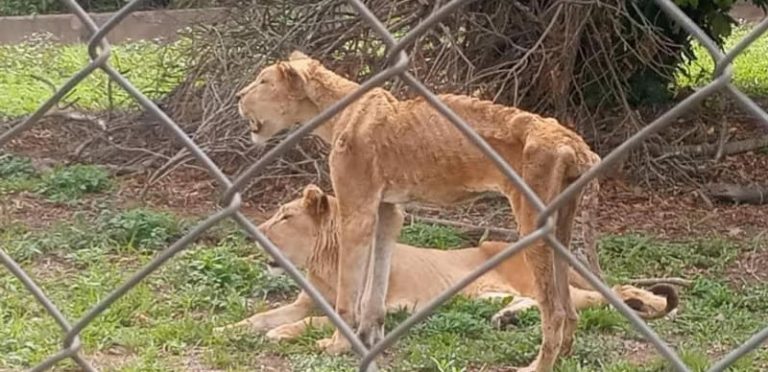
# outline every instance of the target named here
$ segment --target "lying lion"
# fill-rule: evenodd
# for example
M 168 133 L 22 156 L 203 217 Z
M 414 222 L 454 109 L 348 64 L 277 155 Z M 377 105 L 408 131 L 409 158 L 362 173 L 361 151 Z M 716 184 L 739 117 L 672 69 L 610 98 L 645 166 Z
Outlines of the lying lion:
M 339 251 L 338 238 L 338 208 L 334 197 L 326 194 L 316 186 L 310 184 L 303 190 L 303 197 L 282 205 L 276 213 L 258 227 L 281 249 L 293 263 L 307 270 L 309 280 L 329 301 L 334 299 Z M 388 312 L 403 309 L 415 311 L 506 247 L 508 242 L 484 242 L 479 247 L 451 250 L 418 248 L 404 244 L 398 244 L 394 247 L 386 304 Z M 513 256 L 500 267 L 490 271 L 462 290 L 463 295 L 473 298 L 504 296 L 514 296 L 513 301 L 491 318 L 494 325 L 500 327 L 513 322 L 520 311 L 537 306 L 534 296 L 533 272 L 526 263 L 521 253 Z M 276 340 L 296 338 L 310 323 L 317 326 L 330 323 L 326 317 L 308 317 L 314 308 L 313 301 L 303 291 L 292 304 L 257 314 L 240 322 L 224 327 L 218 330 L 245 325 L 256 331 L 267 331 L 266 337 Z M 612 290 L 644 319 L 654 319 L 664 316 L 677 307 L 678 299 L 676 291 L 671 286 L 657 285 L 648 291 L 628 285 L 616 285 Z M 571 298 L 577 310 L 603 305 L 607 303 L 600 293 L 582 286 L 584 282 L 575 271 L 571 271 Z M 277 264 L 271 262 L 270 267 L 279 268 Z

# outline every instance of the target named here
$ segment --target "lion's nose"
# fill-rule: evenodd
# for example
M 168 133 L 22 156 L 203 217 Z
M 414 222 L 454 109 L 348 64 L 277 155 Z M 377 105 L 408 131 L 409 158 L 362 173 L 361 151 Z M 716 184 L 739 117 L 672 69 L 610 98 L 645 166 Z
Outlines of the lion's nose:
M 236 101 L 240 101 L 242 97 L 243 97 L 247 90 L 243 89 L 239 91 L 235 94 Z

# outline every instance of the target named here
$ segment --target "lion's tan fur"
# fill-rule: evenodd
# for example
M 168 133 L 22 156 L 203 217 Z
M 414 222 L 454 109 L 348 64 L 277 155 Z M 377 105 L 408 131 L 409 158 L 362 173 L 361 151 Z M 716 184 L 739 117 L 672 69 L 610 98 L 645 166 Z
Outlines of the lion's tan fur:
M 314 185 L 307 185 L 303 197 L 285 204 L 269 219 L 258 228 L 275 243 L 300 267 L 307 270 L 312 285 L 325 289 L 323 296 L 332 301 L 335 297 L 336 270 L 339 247 L 338 211 L 334 197 L 325 194 Z M 404 244 L 397 244 L 393 252 L 391 274 L 386 303 L 389 312 L 404 308 L 411 311 L 417 310 L 451 285 L 466 276 L 475 268 L 505 248 L 509 243 L 487 241 L 477 247 L 453 250 L 441 250 L 415 247 Z M 479 298 L 502 295 L 516 297 L 514 302 L 494 316 L 494 321 L 499 322 L 520 310 L 534 306 L 535 287 L 533 273 L 520 253 L 506 261 L 504 267 L 491 270 L 463 289 L 461 293 L 471 298 Z M 628 285 L 616 285 L 613 290 L 623 301 L 633 301 L 633 306 L 642 318 L 654 319 L 665 315 L 675 308 L 678 300 L 674 291 L 668 294 L 670 298 Z M 273 311 L 270 322 L 266 322 L 263 312 L 239 323 L 267 332 L 269 337 L 279 339 L 297 337 L 310 322 L 310 318 L 297 321 L 293 318 L 281 320 Z M 605 299 L 597 292 L 591 289 L 580 289 L 577 285 L 570 288 L 574 306 L 579 310 L 606 304 Z M 326 324 L 327 320 L 314 316 L 311 322 Z M 307 316 L 313 307 L 311 302 L 304 302 Z M 264 323 L 269 323 L 272 327 L 262 327 Z M 572 271 L 574 278 L 579 275 Z
M 384 89 L 374 87 L 314 132 L 331 145 L 329 161 L 333 186 L 339 205 L 340 246 L 336 309 L 348 323 L 355 326 L 364 344 L 371 346 L 383 337 L 383 321 L 391 255 L 402 221 L 395 212 L 395 205 L 410 202 L 451 205 L 483 192 L 500 192 L 508 198 L 522 237 L 539 229 L 537 208 L 526 200 L 523 194 L 489 159 L 423 98 L 401 101 Z M 465 96 L 447 94 L 438 97 L 453 111 L 466 121 L 523 179 L 528 186 L 545 204 L 550 202 L 571 183 L 600 160 L 582 138 L 553 119 Z M 262 143 L 280 130 L 311 119 L 357 89 L 359 85 L 328 70 L 319 61 L 294 52 L 288 60 L 265 67 L 253 83 L 238 93 L 240 113 L 250 121 L 254 141 Z M 540 239 L 524 251 L 524 258 L 533 272 L 536 295 L 542 315 L 542 343 L 537 359 L 524 370 L 551 371 L 558 356 L 570 351 L 578 317 L 568 294 L 568 264 Z M 554 234 L 563 245 L 569 246 L 579 196 L 564 203 L 555 217 Z M 327 346 L 332 346 L 343 338 L 337 331 Z

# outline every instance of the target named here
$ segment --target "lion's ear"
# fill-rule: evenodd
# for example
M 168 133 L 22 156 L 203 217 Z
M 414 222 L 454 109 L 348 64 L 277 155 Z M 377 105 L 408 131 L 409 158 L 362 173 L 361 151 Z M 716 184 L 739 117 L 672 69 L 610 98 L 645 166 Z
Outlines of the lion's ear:
M 317 186 L 313 184 L 309 184 L 304 188 L 303 195 L 303 204 L 304 208 L 317 217 L 321 216 L 328 211 L 329 203 L 327 195 Z
M 301 96 L 305 96 L 304 89 L 305 79 L 301 72 L 294 65 L 290 63 L 282 62 L 277 62 L 277 69 L 281 78 L 287 81 L 293 91 L 296 95 Z M 301 97 L 295 97 L 298 98 L 303 98 Z
M 293 50 L 295 51 L 291 52 L 288 58 L 289 61 L 297 60 L 302 59 L 309 59 L 309 57 L 305 54 L 297 50 Z

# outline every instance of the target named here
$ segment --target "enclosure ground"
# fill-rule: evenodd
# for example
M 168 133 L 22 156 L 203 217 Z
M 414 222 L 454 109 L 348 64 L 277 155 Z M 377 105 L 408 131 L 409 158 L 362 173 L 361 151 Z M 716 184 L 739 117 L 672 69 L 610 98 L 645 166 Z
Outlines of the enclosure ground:
M 95 167 L 52 165 L 40 160 L 27 161 L 22 153 L 0 167 L 4 179 L 0 184 L 2 213 L 0 243 L 29 272 L 70 319 L 76 319 L 202 217 L 214 210 L 216 189 L 204 173 L 189 169 L 176 172 L 148 190 L 140 202 L 145 176 L 113 177 Z M 245 330 L 217 336 L 211 329 L 288 301 L 298 290 L 288 278 L 269 278 L 264 269 L 264 254 L 229 222 L 219 226 L 127 294 L 83 332 L 84 354 L 105 370 L 198 370 L 329 371 L 354 370 L 353 357 L 326 357 L 314 347 L 314 340 L 330 335 L 331 329 L 312 330 L 296 341 L 275 343 Z M 677 315 L 650 323 L 698 371 L 758 330 L 768 316 L 768 271 L 765 264 L 768 254 L 760 231 L 766 231 L 766 221 L 757 217 L 766 207 L 721 205 L 711 208 L 695 194 L 681 190 L 647 190 L 625 186 L 617 181 L 605 181 L 599 220 L 601 261 L 611 284 L 639 277 L 680 276 L 694 281 L 693 287 L 681 289 L 682 303 Z M 456 298 L 385 354 L 383 364 L 393 371 L 501 371 L 529 362 L 539 342 L 538 313 L 529 311 L 515 329 L 493 330 L 488 319 L 502 303 Z M 621 315 L 609 308 L 583 311 L 574 354 L 561 362 L 558 371 L 661 371 L 665 367 L 652 347 L 638 335 Z M 9 322 L 0 332 L 0 369 L 16 370 L 34 365 L 58 349 L 61 336 L 55 324 L 6 270 L 0 274 L 0 289 L 5 300 L 0 316 Z M 508 215 L 505 204 L 491 200 L 445 212 L 420 211 L 470 223 L 502 226 Z M 428 224 L 408 225 L 400 240 L 427 246 L 466 244 L 469 239 Z M 246 213 L 258 223 L 277 205 L 297 196 L 302 184 L 296 183 L 274 195 L 265 195 L 247 201 Z M 739 363 L 738 371 L 758 371 L 768 369 L 768 349 L 764 346 Z M 399 313 L 388 318 L 389 329 L 405 316 Z M 58 371 L 74 369 L 72 363 L 58 367 Z M 17 143 L 16 149 L 30 148 Z
M 216 209 L 217 189 L 210 176 L 198 169 L 180 168 L 148 187 L 149 175 L 114 176 L 126 169 L 71 166 L 88 126 L 99 122 L 85 121 L 73 130 L 64 123 L 49 119 L 7 147 L 17 156 L 0 161 L 0 244 L 30 273 L 71 321 L 79 317 L 198 221 Z M 601 261 L 610 285 L 636 278 L 678 276 L 694 281 L 692 288 L 681 288 L 682 302 L 677 315 L 650 322 L 695 371 L 701 370 L 764 326 L 768 315 L 768 250 L 763 232 L 768 230 L 765 206 L 719 204 L 702 193 L 697 181 L 728 181 L 768 183 L 768 156 L 760 149 L 730 156 L 699 169 L 687 185 L 656 182 L 640 187 L 615 179 L 603 181 L 598 223 Z M 328 357 L 314 347 L 314 341 L 331 334 L 331 329 L 313 329 L 296 341 L 275 343 L 247 330 L 215 335 L 211 329 L 290 301 L 298 289 L 289 279 L 268 277 L 264 265 L 265 254 L 227 220 L 120 299 L 83 331 L 84 355 L 102 370 L 139 371 L 254 371 L 328 371 L 355 370 L 354 357 Z M 515 329 L 493 330 L 488 318 L 503 305 L 499 302 L 456 298 L 385 353 L 381 364 L 393 371 L 508 371 L 533 359 L 540 339 L 537 312 L 527 312 Z M 664 371 L 664 364 L 652 346 L 634 331 L 621 315 L 609 308 L 583 311 L 574 354 L 559 363 L 558 371 Z M 56 324 L 7 271 L 0 271 L 0 318 L 8 325 L 0 330 L 0 370 L 16 371 L 34 365 L 58 350 L 61 336 Z M 0 79 L 12 87 L 0 99 L 5 105 L 0 117 L 28 114 L 51 93 L 45 83 L 30 77 L 31 73 L 58 86 L 87 60 L 83 46 L 58 48 L 46 43 L 34 43 L 0 49 L 2 55 L 19 56 Z M 117 67 L 158 100 L 179 84 L 184 67 L 173 47 L 162 50 L 149 42 L 117 48 Z M 451 209 L 413 208 L 410 213 L 483 227 L 514 227 L 507 204 L 499 199 L 486 199 Z M 300 188 L 319 179 L 319 170 L 268 181 L 268 185 L 246 195 L 244 213 L 258 223 L 282 202 L 298 196 Z M 102 74 L 90 78 L 69 97 L 84 109 L 132 108 L 126 96 L 113 91 Z M 751 93 L 766 94 L 764 53 L 768 40 L 763 37 L 753 51 L 737 59 L 735 84 Z M 415 245 L 451 247 L 471 244 L 474 239 L 448 228 L 409 222 L 400 239 Z M 729 114 L 727 119 L 735 141 L 764 134 L 749 119 Z M 734 371 L 768 371 L 768 348 L 764 345 L 738 364 Z M 692 63 L 681 85 L 702 85 L 713 68 L 705 61 Z M 695 117 L 668 131 L 669 138 L 677 138 L 694 127 L 713 128 Z M 141 117 L 130 117 L 119 125 L 138 127 L 153 124 Z M 146 148 L 129 134 L 119 145 Z M 389 330 L 406 316 L 398 313 L 387 318 Z M 58 366 L 56 370 L 76 370 L 71 361 Z M 49 67 L 38 61 L 52 61 Z

